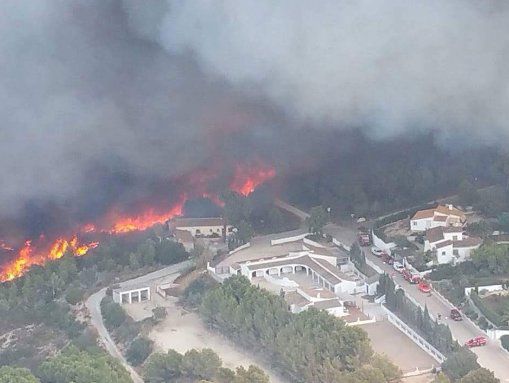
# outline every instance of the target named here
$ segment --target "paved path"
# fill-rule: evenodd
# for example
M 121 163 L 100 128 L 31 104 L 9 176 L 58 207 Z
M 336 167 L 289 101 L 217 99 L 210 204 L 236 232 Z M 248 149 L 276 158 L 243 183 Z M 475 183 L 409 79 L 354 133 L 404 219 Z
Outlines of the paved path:
M 412 285 L 405 281 L 399 273 L 396 273 L 392 267 L 382 262 L 380 259 L 365 251 L 367 257 L 379 266 L 390 275 L 394 275 L 395 282 L 403 288 L 406 294 L 413 298 L 423 306 L 427 305 L 430 314 L 437 318 L 438 313 L 442 315 L 442 321 L 448 325 L 454 338 L 462 345 L 466 340 L 480 335 L 485 336 L 487 335 L 479 329 L 466 318 L 462 321 L 458 322 L 444 318 L 448 318 L 452 305 L 447 301 L 443 299 L 434 292 L 430 296 L 419 291 L 416 285 Z M 492 340 L 488 340 L 488 344 L 483 347 L 472 348 L 472 350 L 478 357 L 478 361 L 480 365 L 494 372 L 495 376 L 503 382 L 509 382 L 509 354 L 501 348 L 498 341 Z
M 487 336 L 471 322 L 466 318 L 462 321 L 456 322 L 446 318 L 452 308 L 451 304 L 434 293 L 429 296 L 419 291 L 416 285 L 412 285 L 403 279 L 400 274 L 396 273 L 392 267 L 384 263 L 378 258 L 372 255 L 368 250 L 365 255 L 390 275 L 394 275 L 395 281 L 404 289 L 405 293 L 416 300 L 422 306 L 426 305 L 430 313 L 433 317 L 437 317 L 438 313 L 442 315 L 444 321 L 449 325 L 453 337 L 462 345 L 466 340 L 480 335 Z M 489 340 L 487 346 L 474 348 L 472 350 L 478 357 L 478 361 L 480 365 L 494 372 L 495 376 L 503 382 L 509 382 L 509 353 L 502 349 L 498 341 Z M 355 229 L 333 224 L 328 224 L 324 229 L 324 231 L 349 246 L 356 241 L 356 236 Z M 296 215 L 303 220 L 310 215 L 282 201 L 277 201 L 276 205 Z M 449 198 L 445 198 L 437 201 L 442 202 Z
M 291 205 L 279 199 L 276 199 L 275 202 L 274 202 L 276 206 L 293 214 L 303 221 L 310 216 L 309 213 L 303 211 L 294 206 Z
M 106 293 L 106 287 L 88 298 L 85 303 L 90 313 L 92 326 L 96 329 L 101 340 L 109 354 L 113 357 L 118 359 L 130 374 L 134 383 L 143 383 L 143 380 L 137 372 L 129 365 L 111 337 L 104 324 L 100 308 L 100 304 Z M 148 274 L 120 283 L 120 287 L 136 284 L 148 283 L 157 279 L 173 274 L 179 273 L 193 264 L 193 261 L 189 260 L 175 265 L 170 266 Z
M 324 233 L 329 234 L 341 242 L 348 246 L 350 246 L 356 239 L 356 231 L 353 227 L 348 227 L 331 223 L 328 223 L 324 228 Z M 279 199 L 274 202 L 276 206 L 293 214 L 303 221 L 310 216 L 308 213 Z M 286 236 L 297 235 L 294 233 L 298 231 L 292 231 L 294 232 L 280 233 L 280 237 L 283 233 Z

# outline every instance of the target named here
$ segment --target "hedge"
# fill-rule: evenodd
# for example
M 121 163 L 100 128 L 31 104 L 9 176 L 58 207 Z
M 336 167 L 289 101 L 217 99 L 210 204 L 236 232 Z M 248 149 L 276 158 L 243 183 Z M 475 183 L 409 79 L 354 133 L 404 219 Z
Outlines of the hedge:
M 502 345 L 505 349 L 509 351 L 509 335 L 502 335 L 500 339 Z
M 490 308 L 486 306 L 482 300 L 476 293 L 472 291 L 470 295 L 470 297 L 477 307 L 486 318 L 491 322 L 497 326 L 505 326 L 506 324 L 501 316 Z
M 416 207 L 409 208 L 399 212 L 393 213 L 375 221 L 374 228 L 378 228 L 400 220 L 405 219 L 414 215 L 417 211 L 422 210 L 429 209 L 437 206 L 437 203 L 427 203 Z

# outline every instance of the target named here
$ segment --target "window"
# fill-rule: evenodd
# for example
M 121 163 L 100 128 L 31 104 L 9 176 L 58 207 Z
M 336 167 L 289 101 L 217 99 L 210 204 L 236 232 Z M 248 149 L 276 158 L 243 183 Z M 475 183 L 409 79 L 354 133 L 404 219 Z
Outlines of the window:
M 458 240 L 458 236 L 456 235 L 454 235 L 453 238 L 454 241 L 457 241 Z
M 446 251 L 442 251 L 442 255 L 446 256 L 444 255 L 446 255 Z
M 416 221 L 412 221 L 412 225 L 415 226 L 417 225 L 417 222 Z
M 453 255 L 458 256 L 459 254 L 458 250 L 456 249 L 453 250 Z
M 213 231 L 213 229 L 209 229 L 209 232 L 212 233 Z

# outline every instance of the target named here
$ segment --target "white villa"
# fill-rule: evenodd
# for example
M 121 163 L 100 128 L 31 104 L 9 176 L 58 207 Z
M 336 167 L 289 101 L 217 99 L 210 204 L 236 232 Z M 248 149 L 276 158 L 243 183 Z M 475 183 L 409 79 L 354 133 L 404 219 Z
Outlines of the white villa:
M 438 205 L 436 208 L 417 211 L 410 221 L 410 230 L 414 232 L 421 232 L 438 227 L 462 227 L 466 221 L 466 215 L 462 211 L 450 204 L 448 205 Z
M 285 300 L 288 302 L 291 313 L 298 313 L 306 310 L 311 307 L 313 307 L 319 310 L 326 310 L 328 313 L 337 317 L 343 317 L 349 315 L 349 311 L 345 308 L 343 303 L 335 294 L 328 290 L 322 288 L 312 289 L 298 288 L 294 291 L 285 292 Z
M 482 244 L 482 239 L 475 237 L 469 237 L 464 234 L 462 227 L 457 227 L 451 226 L 449 227 L 436 227 L 427 230 L 424 246 L 424 251 L 432 251 L 436 253 L 437 261 L 440 264 L 450 263 L 454 264 L 465 261 L 466 259 L 470 257 L 471 251 L 477 248 Z
M 177 217 L 170 221 L 169 224 L 170 231 L 176 233 L 179 231 L 187 231 L 194 237 L 223 237 L 233 232 L 234 230 L 233 226 L 227 224 L 225 219 L 221 217 L 203 218 L 187 218 Z
M 250 281 L 254 278 L 261 277 L 268 279 L 272 277 L 280 277 L 286 274 L 304 273 L 312 279 L 316 284 L 337 295 L 341 293 L 352 294 L 359 292 L 365 292 L 365 286 L 352 276 L 347 274 L 337 267 L 337 255 L 333 254 L 330 249 L 312 241 L 302 238 L 271 241 L 271 245 L 259 245 L 252 247 L 248 245 L 231 252 L 229 256 L 213 267 L 209 267 L 209 271 L 219 279 L 223 280 L 232 275 L 245 275 Z

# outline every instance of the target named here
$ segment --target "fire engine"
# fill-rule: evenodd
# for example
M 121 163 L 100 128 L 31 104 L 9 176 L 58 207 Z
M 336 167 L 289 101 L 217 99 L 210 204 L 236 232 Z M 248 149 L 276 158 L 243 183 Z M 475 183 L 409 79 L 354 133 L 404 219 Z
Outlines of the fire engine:
M 371 238 L 369 233 L 362 232 L 358 234 L 358 241 L 360 245 L 361 246 L 370 246 L 371 244 Z
M 418 289 L 422 292 L 425 293 L 429 293 L 431 291 L 431 287 L 430 284 L 423 280 L 422 279 L 418 285 Z
M 406 269 L 405 268 L 402 272 L 402 275 L 404 279 L 412 284 L 418 284 L 420 281 L 420 276 L 417 274 L 413 273 L 410 271 Z
M 462 321 L 462 316 L 458 309 L 454 308 L 450 310 L 450 318 L 455 321 Z
M 465 342 L 465 346 L 469 347 L 470 348 L 474 347 L 483 346 L 487 344 L 487 340 L 485 337 L 481 336 L 478 336 L 468 340 Z

